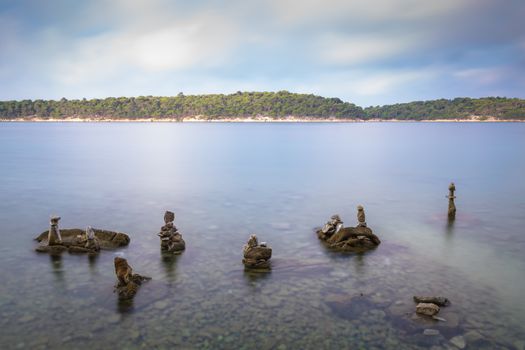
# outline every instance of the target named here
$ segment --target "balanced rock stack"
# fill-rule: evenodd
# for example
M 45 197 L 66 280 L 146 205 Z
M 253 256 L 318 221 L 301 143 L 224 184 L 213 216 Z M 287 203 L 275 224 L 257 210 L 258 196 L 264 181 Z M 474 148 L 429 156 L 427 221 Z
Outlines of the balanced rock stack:
M 323 228 L 317 231 L 317 232 L 319 239 L 326 240 L 328 239 L 336 233 L 343 226 L 343 222 L 340 218 L 339 215 L 335 214 L 330 219 L 323 227 Z
M 85 230 L 76 228 L 70 229 L 59 229 L 60 216 L 51 216 L 49 229 L 36 237 L 35 239 L 39 244 L 35 250 L 41 253 L 48 253 L 52 255 L 58 255 L 66 251 L 73 253 L 86 253 L 90 255 L 98 254 L 101 249 L 116 249 L 128 245 L 130 241 L 129 236 L 125 233 L 96 229 L 89 226 Z
M 270 260 L 272 253 L 272 249 L 267 246 L 265 242 L 258 243 L 257 235 L 253 234 L 250 237 L 250 238 L 243 248 L 243 252 L 244 258 L 242 261 L 246 268 L 261 269 L 265 269 L 270 268 Z
M 332 216 L 330 220 L 325 224 L 323 228 L 317 231 L 317 236 L 331 248 L 342 251 L 358 252 L 374 248 L 381 243 L 379 239 L 367 225 L 365 219 L 365 214 L 363 206 L 357 206 L 357 213 L 358 225 L 355 227 L 343 227 L 343 223 L 337 214 Z
M 449 195 L 446 197 L 449 199 L 448 210 L 448 215 L 449 219 L 455 219 L 456 212 L 456 208 L 454 200 L 456 197 L 454 193 L 456 189 L 455 185 L 452 181 L 449 186 Z
M 165 225 L 161 227 L 161 231 L 158 234 L 161 240 L 161 250 L 174 253 L 181 253 L 185 248 L 185 242 L 175 226 L 174 226 L 173 222 L 175 218 L 175 214 L 170 211 L 166 211 L 164 217 Z
M 151 279 L 151 278 L 132 273 L 132 268 L 128 263 L 126 259 L 119 257 L 115 257 L 114 261 L 115 271 L 117 278 L 117 283 L 114 290 L 118 293 L 120 299 L 124 300 L 133 298 L 137 292 L 139 287 L 142 283 L 144 281 Z

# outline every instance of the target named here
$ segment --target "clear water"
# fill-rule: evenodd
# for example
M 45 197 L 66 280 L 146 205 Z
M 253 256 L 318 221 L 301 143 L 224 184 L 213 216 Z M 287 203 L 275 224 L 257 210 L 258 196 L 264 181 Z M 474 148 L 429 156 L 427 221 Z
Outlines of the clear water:
M 525 339 L 525 215 L 525 124 L 425 124 L 421 123 L 333 124 L 57 124 L 1 123 L 0 128 L 0 271 L 0 348 L 46 348 L 105 349 L 128 348 L 291 349 L 349 348 L 388 349 L 447 348 L 453 336 L 464 335 L 468 348 L 522 349 Z M 117 252 L 103 252 L 97 259 L 66 254 L 59 259 L 35 253 L 33 237 L 47 229 L 49 214 L 62 215 L 61 228 L 91 226 L 129 233 L 132 240 L 130 246 Z M 355 225 L 357 204 L 365 205 L 368 224 L 384 242 L 375 250 L 363 255 L 330 253 L 320 244 L 313 231 L 337 212 L 347 225 Z M 126 257 L 136 272 L 153 277 L 130 304 L 119 303 L 113 291 L 115 253 Z M 252 232 L 273 247 L 273 271 L 265 274 L 245 273 L 242 263 L 242 247 Z M 175 259 L 161 255 L 157 236 L 165 210 L 175 210 L 176 224 L 186 241 L 187 250 Z M 446 295 L 453 303 L 439 313 L 447 322 L 413 320 L 415 294 Z M 447 186 L 452 181 L 456 182 L 458 215 L 453 225 L 446 222 Z M 423 336 L 425 327 L 441 331 L 439 336 Z M 478 332 L 483 338 L 473 343 L 472 331 Z

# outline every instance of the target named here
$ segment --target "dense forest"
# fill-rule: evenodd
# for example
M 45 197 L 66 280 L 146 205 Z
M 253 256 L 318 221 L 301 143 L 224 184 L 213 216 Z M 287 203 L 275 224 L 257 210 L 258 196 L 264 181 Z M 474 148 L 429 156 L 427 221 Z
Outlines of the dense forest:
M 174 97 L 125 97 L 87 100 L 72 100 L 62 99 L 58 101 L 30 100 L 0 102 L 0 118 L 13 118 L 33 116 L 48 118 L 58 118 L 75 116 L 86 117 L 131 118 L 180 118 L 194 116 L 206 116 L 211 118 L 228 117 L 245 117 L 258 116 L 281 117 L 291 116 L 314 117 L 358 118 L 364 117 L 363 109 L 352 104 L 344 102 L 337 98 L 325 98 L 318 96 L 303 94 L 296 94 L 284 91 L 276 93 L 264 92 L 240 92 L 229 95 L 216 94 L 208 95 L 187 95 L 180 94 Z
M 218 94 L 202 95 L 185 95 L 181 93 L 173 97 L 126 97 L 85 100 L 40 100 L 0 101 L 0 119 L 14 119 L 33 118 L 56 119 L 73 117 L 109 119 L 168 118 L 182 119 L 186 117 L 202 116 L 206 119 L 215 119 L 237 117 L 255 117 L 260 116 L 277 118 L 298 117 L 309 118 L 368 119 L 431 120 L 436 119 L 463 119 L 472 116 L 487 118 L 525 120 L 525 100 L 494 97 L 476 99 L 458 98 L 451 100 L 442 99 L 363 108 L 336 98 L 326 98 L 309 94 L 299 94 L 283 91 L 279 92 L 239 92 L 229 95 Z
M 392 119 L 407 120 L 420 120 L 445 119 L 449 118 L 454 119 L 463 119 L 473 116 L 481 117 L 481 119 L 492 117 L 499 119 L 504 119 L 525 120 L 525 100 L 514 98 L 489 97 L 476 99 L 466 98 L 457 98 L 452 100 L 442 99 L 430 101 L 422 101 L 390 105 L 364 108 L 364 112 L 368 118 Z

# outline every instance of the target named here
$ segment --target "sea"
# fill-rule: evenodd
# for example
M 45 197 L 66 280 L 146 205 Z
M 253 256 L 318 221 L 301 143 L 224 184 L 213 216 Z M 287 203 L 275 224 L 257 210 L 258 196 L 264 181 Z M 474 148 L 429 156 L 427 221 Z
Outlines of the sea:
M 10 123 L 0 123 L 0 349 L 329 349 L 525 349 L 525 123 L 59 123 Z M 65 253 L 57 257 L 35 252 L 38 243 L 33 239 L 48 229 L 50 215 L 60 215 L 60 228 L 95 228 L 124 232 L 132 238 L 128 247 L 89 256 Z M 332 251 L 318 239 L 315 231 L 337 213 L 347 227 L 357 225 L 356 206 L 363 205 L 368 225 L 382 242 L 375 250 L 358 253 Z M 142 285 L 133 301 L 120 301 L 114 290 L 116 279 L 113 261 L 116 256 L 125 257 L 135 272 L 153 278 Z M 247 271 L 242 264 L 243 246 L 253 233 L 272 248 L 271 271 Z M 186 241 L 186 250 L 178 256 L 161 252 L 158 234 L 167 210 L 175 212 L 175 225 Z M 417 316 L 414 295 L 443 296 L 451 303 L 440 309 L 438 320 Z M 447 219 L 449 183 L 456 183 L 456 220 Z

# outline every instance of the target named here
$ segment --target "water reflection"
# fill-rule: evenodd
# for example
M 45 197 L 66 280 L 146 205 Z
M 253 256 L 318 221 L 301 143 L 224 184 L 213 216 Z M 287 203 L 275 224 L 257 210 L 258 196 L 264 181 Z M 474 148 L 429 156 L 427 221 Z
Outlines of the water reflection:
M 452 217 L 448 216 L 447 218 L 446 233 L 446 237 L 451 239 L 454 233 L 454 229 L 455 217 Z
M 55 276 L 56 280 L 62 284 L 64 284 L 65 281 L 64 276 L 64 272 L 62 260 L 62 255 L 60 254 L 49 254 L 53 275 Z
M 161 250 L 160 254 L 161 256 L 161 262 L 165 272 L 165 274 L 169 284 L 171 284 L 175 282 L 176 276 L 176 268 L 177 262 L 179 259 L 181 255 L 179 254 L 175 254 L 167 252 L 165 252 Z
M 95 274 L 96 272 L 96 265 L 99 258 L 99 254 L 88 254 L 88 257 L 89 269 L 92 274 Z
M 271 276 L 271 271 L 270 269 L 266 270 L 254 270 L 246 268 L 245 268 L 243 272 L 243 274 L 244 280 L 247 286 L 253 289 L 257 287 L 258 283 L 267 279 Z
M 116 298 L 116 311 L 120 314 L 127 315 L 125 314 L 130 314 L 133 312 L 134 308 L 134 303 L 133 299 L 127 299 L 123 300 L 117 297 Z

